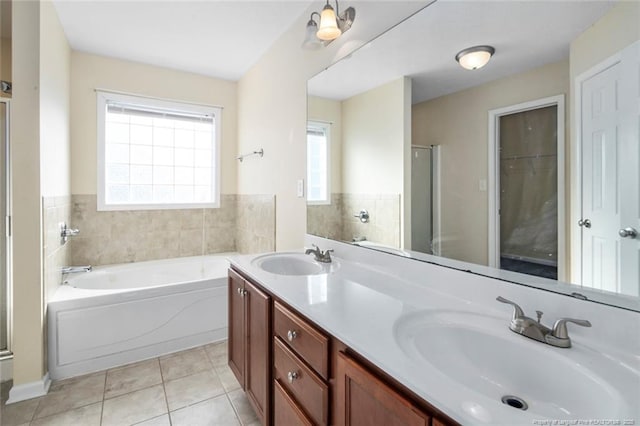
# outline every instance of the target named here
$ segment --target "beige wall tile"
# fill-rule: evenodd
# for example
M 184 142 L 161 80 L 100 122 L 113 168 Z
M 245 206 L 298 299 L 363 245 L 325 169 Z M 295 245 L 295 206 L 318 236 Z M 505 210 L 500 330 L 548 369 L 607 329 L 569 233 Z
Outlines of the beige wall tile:
M 240 195 L 228 194 L 222 195 L 220 209 L 189 209 L 97 212 L 96 195 L 75 194 L 67 206 L 73 226 L 80 229 L 81 234 L 73 239 L 69 245 L 68 261 L 76 265 L 90 264 L 94 266 L 179 257 L 239 251 L 243 253 L 255 253 L 275 250 L 275 197 L 271 195 Z M 48 201 L 49 205 L 55 205 L 55 201 Z

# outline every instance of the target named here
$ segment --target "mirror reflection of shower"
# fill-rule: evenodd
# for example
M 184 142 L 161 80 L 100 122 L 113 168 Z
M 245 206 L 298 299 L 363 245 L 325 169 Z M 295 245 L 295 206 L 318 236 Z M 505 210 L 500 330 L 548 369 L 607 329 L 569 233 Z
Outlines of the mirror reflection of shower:
M 440 255 L 440 221 L 438 197 L 439 179 L 439 157 L 440 147 L 436 145 L 425 146 L 413 145 L 411 151 L 411 250 L 431 254 Z

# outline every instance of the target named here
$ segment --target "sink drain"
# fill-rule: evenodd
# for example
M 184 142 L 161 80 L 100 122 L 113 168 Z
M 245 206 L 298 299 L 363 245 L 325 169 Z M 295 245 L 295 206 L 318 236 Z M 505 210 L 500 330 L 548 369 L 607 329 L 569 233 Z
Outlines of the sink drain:
M 522 399 L 516 396 L 510 395 L 506 395 L 502 397 L 502 402 L 505 404 L 518 409 L 523 410 L 523 411 L 528 409 L 528 404 Z

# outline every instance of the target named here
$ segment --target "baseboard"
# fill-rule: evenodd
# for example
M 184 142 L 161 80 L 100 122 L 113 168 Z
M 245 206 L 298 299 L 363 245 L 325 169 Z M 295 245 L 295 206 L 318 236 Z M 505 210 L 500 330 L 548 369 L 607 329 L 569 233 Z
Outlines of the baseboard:
M 8 381 L 13 378 L 13 356 L 9 356 L 0 360 L 0 383 Z
M 6 404 L 10 404 L 34 398 L 46 395 L 51 384 L 51 380 L 48 372 L 41 380 L 29 383 L 18 385 L 14 385 L 9 392 L 9 398 Z

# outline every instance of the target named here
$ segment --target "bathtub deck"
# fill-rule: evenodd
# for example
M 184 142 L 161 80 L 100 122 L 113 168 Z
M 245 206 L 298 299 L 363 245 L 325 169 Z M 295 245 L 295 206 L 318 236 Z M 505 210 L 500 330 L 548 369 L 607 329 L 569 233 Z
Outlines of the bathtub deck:
M 26 425 L 39 426 L 49 424 L 113 425 L 146 424 L 161 425 L 187 425 L 199 423 L 220 424 L 257 425 L 258 421 L 237 381 L 227 365 L 227 347 L 226 342 L 207 345 L 181 352 L 76 378 L 54 382 L 47 396 L 4 406 L 9 391 L 3 384 L 2 403 L 2 425 Z

